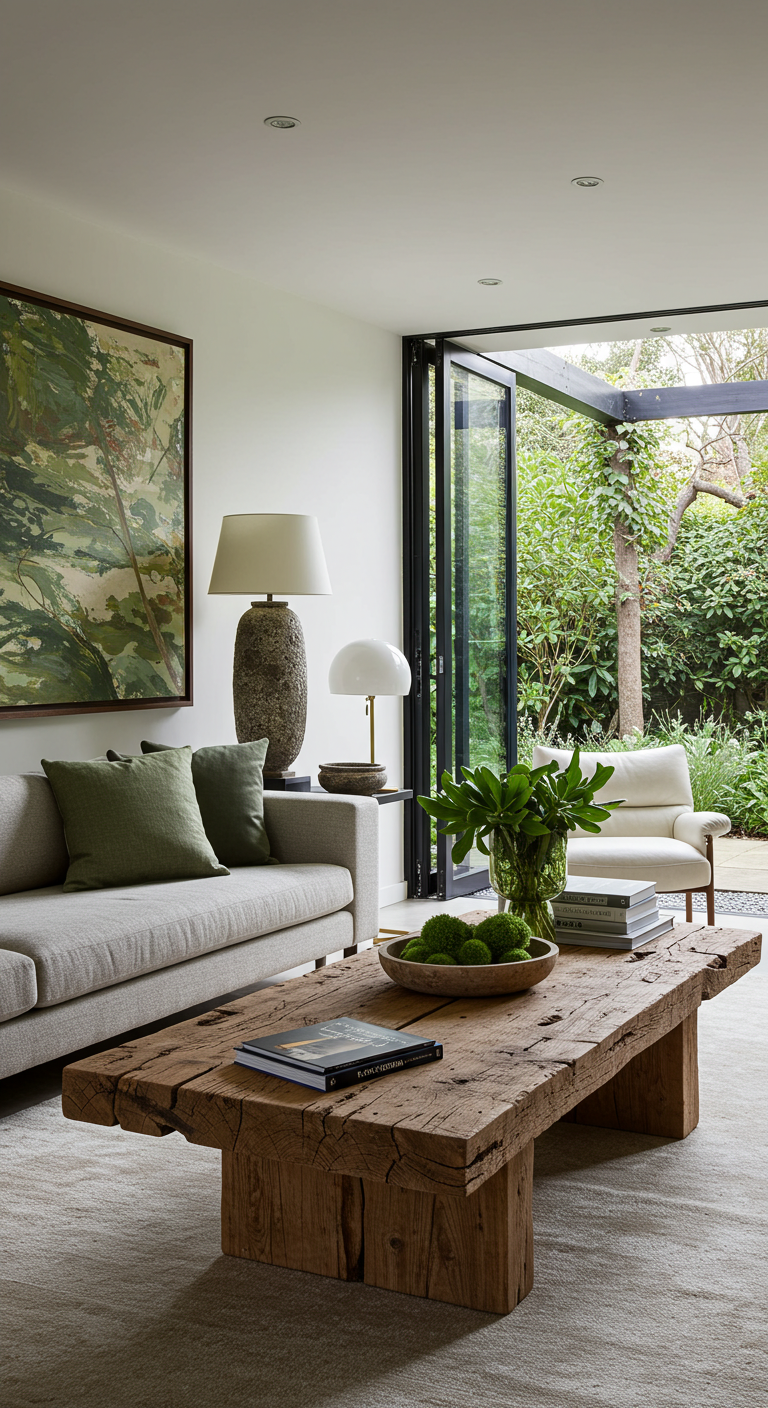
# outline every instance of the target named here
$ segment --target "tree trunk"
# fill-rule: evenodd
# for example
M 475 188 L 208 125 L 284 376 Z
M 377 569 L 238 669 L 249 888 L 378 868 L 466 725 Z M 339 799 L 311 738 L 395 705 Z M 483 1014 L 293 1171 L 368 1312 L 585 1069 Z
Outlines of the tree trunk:
M 624 522 L 617 516 L 614 522 L 614 548 L 616 572 L 616 600 L 618 659 L 618 736 L 623 737 L 637 729 L 642 733 L 644 726 L 641 663 L 641 629 L 640 590 L 637 540 Z M 619 458 L 620 452 L 617 444 L 611 467 L 628 478 L 628 466 Z M 616 431 L 608 431 L 610 438 L 619 439 Z
M 616 610 L 617 614 L 618 659 L 619 737 L 623 737 L 638 728 L 642 732 L 644 727 L 641 664 L 641 624 L 638 558 L 637 544 L 626 525 L 617 517 L 614 526 L 614 545 L 617 580 Z

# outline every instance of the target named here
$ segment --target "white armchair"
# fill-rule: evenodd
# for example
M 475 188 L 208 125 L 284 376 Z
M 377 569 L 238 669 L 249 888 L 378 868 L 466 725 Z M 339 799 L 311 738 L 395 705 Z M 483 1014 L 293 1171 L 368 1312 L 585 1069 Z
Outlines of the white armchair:
M 707 923 L 714 924 L 714 877 L 713 838 L 730 832 L 731 821 L 725 815 L 712 812 L 695 813 L 685 750 L 680 744 L 660 748 L 614 753 L 581 753 L 582 772 L 592 777 L 598 762 L 614 767 L 614 773 L 605 787 L 596 794 L 595 801 L 623 798 L 623 802 L 602 825 L 599 837 L 577 830 L 569 837 L 567 853 L 568 873 L 576 875 L 655 881 L 658 893 L 686 892 L 686 919 L 692 920 L 692 892 L 701 891 L 707 895 Z M 536 747 L 533 756 L 533 766 L 540 766 L 554 759 L 564 769 L 573 755 L 569 751 Z

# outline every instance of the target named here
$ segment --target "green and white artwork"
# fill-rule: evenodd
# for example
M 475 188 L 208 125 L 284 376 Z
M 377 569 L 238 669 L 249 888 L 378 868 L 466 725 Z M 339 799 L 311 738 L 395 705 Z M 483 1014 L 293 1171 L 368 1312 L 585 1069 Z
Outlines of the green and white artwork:
M 0 712 L 9 715 L 185 702 L 189 699 L 187 506 L 188 498 L 186 403 L 190 346 L 186 341 L 136 329 L 0 287 Z

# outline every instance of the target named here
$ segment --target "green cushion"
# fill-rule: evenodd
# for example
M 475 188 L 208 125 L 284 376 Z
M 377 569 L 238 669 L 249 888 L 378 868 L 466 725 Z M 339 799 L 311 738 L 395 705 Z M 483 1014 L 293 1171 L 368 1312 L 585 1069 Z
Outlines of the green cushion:
M 150 756 L 124 759 L 116 763 L 103 760 L 80 762 L 42 761 L 62 817 L 70 862 L 63 890 L 78 891 L 144 883 L 228 875 L 228 869 L 218 861 L 205 834 L 192 778 L 190 748 Z
M 220 861 L 228 866 L 250 866 L 269 862 L 270 846 L 264 821 L 263 768 L 268 746 L 268 739 L 258 741 L 200 748 L 192 755 L 192 775 L 206 835 Z M 141 741 L 142 752 L 148 755 L 169 750 L 169 745 Z

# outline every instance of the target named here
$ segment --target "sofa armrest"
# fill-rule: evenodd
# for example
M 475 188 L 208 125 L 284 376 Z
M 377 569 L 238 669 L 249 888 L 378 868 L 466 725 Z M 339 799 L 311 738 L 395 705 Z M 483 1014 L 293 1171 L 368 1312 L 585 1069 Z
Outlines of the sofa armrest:
M 379 805 L 374 798 L 299 793 L 275 792 L 266 790 L 264 794 L 264 816 L 272 854 L 278 861 L 286 863 L 327 863 L 345 867 L 351 873 L 354 895 L 353 901 L 346 907 L 353 916 L 355 944 L 375 938 L 379 928 Z
M 674 838 L 692 846 L 705 855 L 707 837 L 715 837 L 727 834 L 731 829 L 730 819 L 723 814 L 712 812 L 686 812 L 676 818 L 673 829 Z

